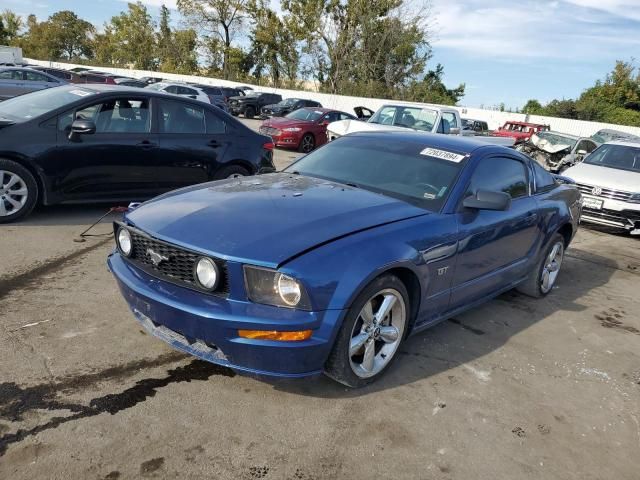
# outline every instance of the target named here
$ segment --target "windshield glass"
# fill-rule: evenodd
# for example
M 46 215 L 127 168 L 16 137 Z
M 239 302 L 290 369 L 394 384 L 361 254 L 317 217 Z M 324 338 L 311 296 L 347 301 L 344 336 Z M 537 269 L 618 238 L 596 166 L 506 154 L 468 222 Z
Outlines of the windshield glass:
M 24 122 L 70 103 L 77 101 L 84 97 L 95 94 L 95 92 L 87 89 L 76 87 L 57 87 L 34 92 L 9 99 L 0 103 L 0 119 L 8 120 L 16 122 Z
M 597 165 L 605 167 L 631 171 L 640 173 L 640 144 L 636 147 L 623 145 L 605 144 L 593 151 L 584 161 L 585 164 Z
M 536 135 L 542 140 L 546 141 L 552 145 L 567 145 L 573 148 L 577 141 L 576 139 L 558 134 L 546 132 L 538 132 Z
M 291 106 L 292 106 L 299 101 L 295 98 L 291 98 L 282 101 L 278 104 L 281 106 L 286 106 L 284 107 Z
M 164 87 L 168 85 L 164 83 L 157 83 L 149 85 L 145 88 L 152 90 L 154 90 L 158 91 L 164 88 Z
M 352 185 L 402 200 L 433 211 L 439 210 L 443 205 L 463 164 L 461 155 L 452 155 L 459 158 L 457 162 L 423 154 L 427 150 L 423 144 L 408 142 L 392 142 L 368 136 L 344 136 L 307 155 L 286 169 L 285 172 L 293 172 Z M 437 154 L 451 154 L 431 149 Z
M 311 110 L 307 109 L 299 109 L 284 116 L 286 118 L 305 121 L 315 121 L 319 119 L 324 113 L 320 111 Z
M 384 106 L 377 111 L 367 122 L 384 125 L 401 126 L 423 131 L 432 131 L 438 115 L 437 111 L 428 108 L 399 106 Z

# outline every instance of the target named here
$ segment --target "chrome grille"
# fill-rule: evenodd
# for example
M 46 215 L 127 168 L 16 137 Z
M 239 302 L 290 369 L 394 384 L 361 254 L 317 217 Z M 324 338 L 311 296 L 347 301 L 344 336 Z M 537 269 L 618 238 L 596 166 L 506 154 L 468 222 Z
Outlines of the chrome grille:
M 194 273 L 196 262 L 203 255 L 183 249 L 165 242 L 155 239 L 139 231 L 128 227 L 131 236 L 133 249 L 130 257 L 123 257 L 149 274 L 163 280 L 200 291 L 216 295 L 225 295 L 229 293 L 229 286 L 226 262 L 216 258 L 212 258 L 218 267 L 221 276 L 218 286 L 215 291 L 211 292 L 200 288 L 194 278 Z M 147 251 L 148 249 L 168 259 L 158 265 L 154 265 Z
M 629 201 L 632 194 L 631 192 L 628 192 L 604 188 L 591 185 L 577 183 L 577 186 L 581 193 L 598 197 L 606 198 L 623 201 Z M 593 193 L 594 188 L 601 188 L 601 193 L 597 194 Z
M 277 129 L 272 127 L 264 126 L 263 126 L 259 128 L 260 133 L 271 136 L 279 136 L 281 132 Z
M 638 212 L 627 210 L 619 211 L 607 209 L 602 209 L 598 210 L 584 207 L 582 210 L 582 215 L 585 216 L 600 220 L 608 224 L 615 224 L 624 227 L 640 222 L 640 212 Z

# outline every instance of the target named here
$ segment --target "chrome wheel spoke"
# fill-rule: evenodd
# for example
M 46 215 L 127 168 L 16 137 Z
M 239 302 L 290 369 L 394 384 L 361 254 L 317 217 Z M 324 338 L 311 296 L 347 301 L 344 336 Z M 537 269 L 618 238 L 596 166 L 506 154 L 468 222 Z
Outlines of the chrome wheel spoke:
M 20 179 L 18 176 L 14 175 L 10 175 L 9 180 L 9 182 L 5 185 L 2 187 L 5 189 L 9 189 L 20 181 Z
M 396 303 L 397 299 L 394 295 L 385 295 L 384 299 L 382 303 L 375 316 L 378 323 L 382 321 L 388 314 Z
M 362 348 L 369 339 L 369 334 L 365 333 L 360 333 L 351 339 L 349 353 L 351 357 L 360 353 L 361 353 Z
M 380 339 L 387 343 L 392 343 L 399 339 L 399 333 L 398 329 L 394 326 L 380 326 L 379 329 L 379 335 Z
M 7 197 L 6 198 L 6 202 L 7 201 L 14 207 L 14 211 L 18 209 L 22 206 L 21 202 L 15 199 L 10 196 L 9 196 Z
M 363 308 L 361 312 L 360 311 L 360 316 L 365 324 L 370 325 L 373 321 L 374 317 L 373 310 L 373 306 L 370 300 Z
M 370 338 L 365 345 L 365 350 L 363 360 L 361 365 L 363 369 L 367 372 L 372 372 L 374 368 L 375 360 L 375 342 Z
M 6 216 L 8 213 L 6 209 L 4 200 L 0 199 L 0 216 Z
M 21 188 L 17 190 L 12 190 L 8 192 L 7 191 L 8 195 L 15 196 L 24 196 L 28 194 L 28 190 L 25 188 Z
M 550 272 L 545 268 L 543 272 L 542 279 L 542 288 L 545 292 L 548 291 L 549 287 L 550 279 Z

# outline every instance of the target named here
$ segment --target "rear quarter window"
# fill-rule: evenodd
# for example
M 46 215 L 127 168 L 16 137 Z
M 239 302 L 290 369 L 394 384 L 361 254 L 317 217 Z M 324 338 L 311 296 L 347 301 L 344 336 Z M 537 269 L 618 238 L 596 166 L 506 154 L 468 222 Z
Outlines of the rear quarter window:
M 553 176 L 540 165 L 536 162 L 532 162 L 533 167 L 536 186 L 535 191 L 539 193 L 548 191 L 554 188 L 557 184 Z

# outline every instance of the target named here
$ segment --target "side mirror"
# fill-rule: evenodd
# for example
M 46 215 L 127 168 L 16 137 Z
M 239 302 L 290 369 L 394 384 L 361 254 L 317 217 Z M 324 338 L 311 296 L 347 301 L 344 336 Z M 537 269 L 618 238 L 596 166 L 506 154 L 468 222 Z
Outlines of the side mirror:
M 480 210 L 486 210 L 505 211 L 509 209 L 511 204 L 511 197 L 508 193 L 483 190 L 478 190 L 475 195 L 470 196 L 464 199 L 463 203 L 463 207 Z
M 327 126 L 331 123 L 327 120 L 325 120 L 321 122 L 320 125 L 323 126 Z
M 461 131 L 461 129 L 457 127 L 453 127 L 449 129 L 449 134 L 454 135 L 459 135 Z
M 587 155 L 587 151 L 583 149 L 576 151 L 577 156 L 578 155 L 583 155 L 581 156 Z
M 78 135 L 95 134 L 96 130 L 96 126 L 94 122 L 89 120 L 74 120 L 71 126 L 71 130 L 69 135 L 69 139 L 72 140 L 78 136 Z

